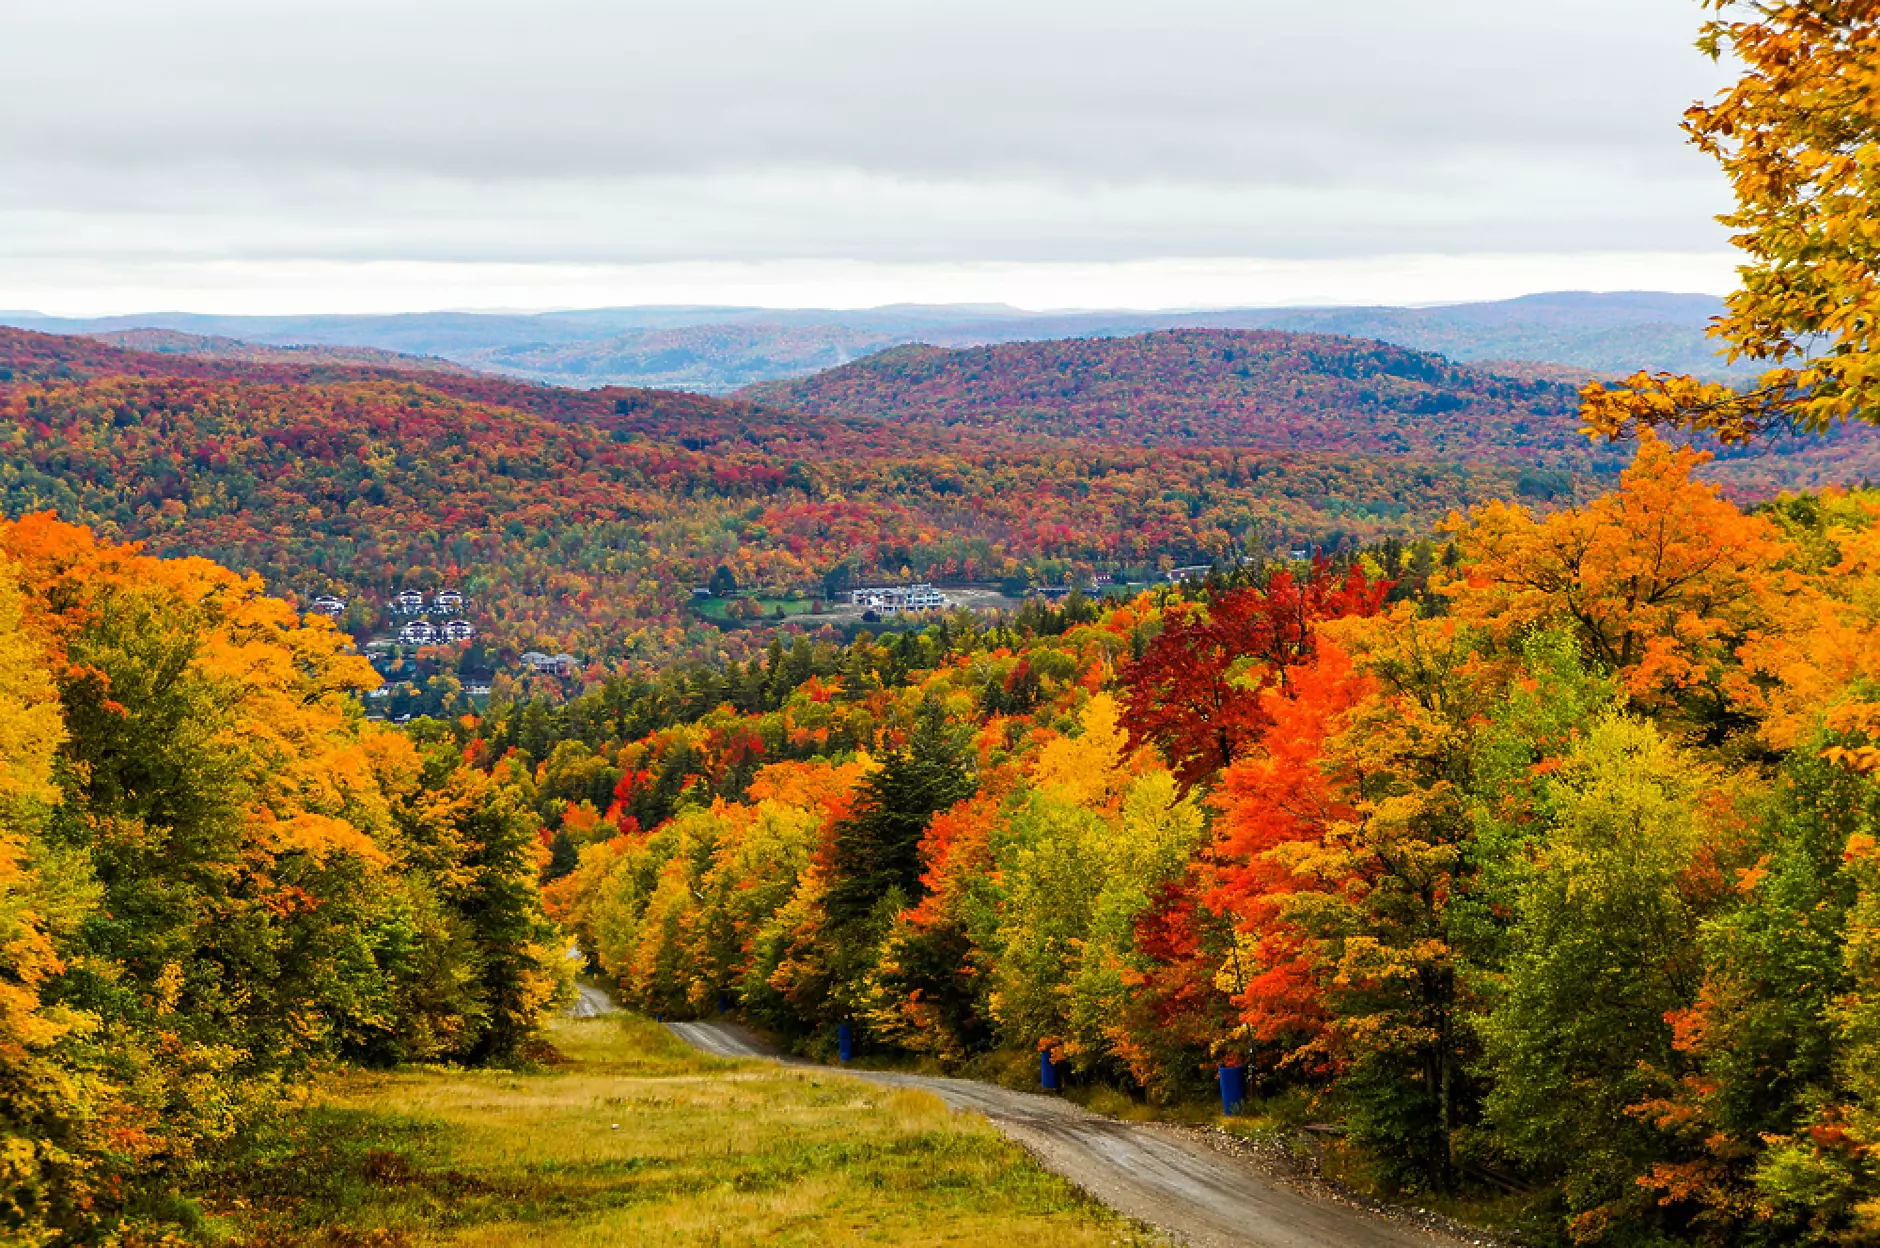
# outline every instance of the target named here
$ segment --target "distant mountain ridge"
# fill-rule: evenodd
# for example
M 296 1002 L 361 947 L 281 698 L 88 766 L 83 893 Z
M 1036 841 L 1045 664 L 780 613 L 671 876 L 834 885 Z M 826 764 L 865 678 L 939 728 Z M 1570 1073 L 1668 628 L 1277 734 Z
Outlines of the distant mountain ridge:
M 345 346 L 443 358 L 465 366 L 555 385 L 590 387 L 617 385 L 723 393 L 764 381 L 807 375 L 898 345 L 919 342 L 948 348 L 1047 339 L 1119 337 L 1176 328 L 1266 329 L 1374 338 L 1412 349 L 1439 352 L 1458 362 L 1513 361 L 1555 365 L 1604 375 L 1645 369 L 1736 376 L 1718 358 L 1704 330 L 1724 306 L 1716 297 L 1640 292 L 1605 294 L 1562 292 L 1503 301 L 1432 307 L 1243 308 L 1181 312 L 1103 311 L 1040 313 L 993 305 L 903 305 L 857 310 L 708 307 L 640 307 L 526 314 L 447 312 L 374 316 L 237 317 L 174 313 L 83 319 L 0 312 L 0 323 L 54 333 L 105 333 L 146 328 L 233 339 L 262 346 Z
M 763 406 L 795 410 L 810 418 L 890 421 L 917 437 L 954 429 L 1009 436 L 1067 439 L 1131 447 L 1244 447 L 1263 451 L 1320 452 L 1491 463 L 1557 473 L 1611 473 L 1629 461 L 1633 447 L 1591 441 L 1580 432 L 1578 378 L 1556 379 L 1545 365 L 1526 376 L 1505 363 L 1481 369 L 1381 341 L 1279 331 L 1187 328 L 1116 338 L 1059 339 L 963 348 L 903 345 L 810 377 L 752 385 L 736 395 Z M 1749 446 L 1700 445 L 1718 459 L 1704 473 L 1739 497 L 1767 497 L 1781 490 L 1855 483 L 1880 476 L 1880 429 L 1860 424 L 1819 437 L 1769 437 Z
M 406 371 L 467 373 L 475 370 L 440 357 L 411 355 L 373 347 L 339 346 L 321 344 L 285 346 L 250 343 L 227 337 L 153 328 L 106 331 L 85 335 L 112 346 L 150 353 L 252 363 L 327 364 L 388 368 Z
M 1591 448 L 1579 431 L 1575 388 L 1549 380 L 1522 380 L 1476 370 L 1435 355 L 1376 341 L 1275 331 L 1187 328 L 1122 338 L 1066 339 L 963 348 L 902 346 L 808 378 L 764 383 L 740 393 L 751 400 L 820 416 L 874 417 L 911 428 L 959 426 L 1011 434 L 1079 438 L 1132 446 L 1225 446 L 1533 462 L 1540 459 L 1585 470 L 1610 470 L 1618 454 Z

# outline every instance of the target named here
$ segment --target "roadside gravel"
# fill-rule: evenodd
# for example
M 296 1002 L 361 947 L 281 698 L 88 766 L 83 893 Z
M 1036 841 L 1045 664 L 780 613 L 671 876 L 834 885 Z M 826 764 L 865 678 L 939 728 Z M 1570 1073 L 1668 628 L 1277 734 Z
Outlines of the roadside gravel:
M 1470 1248 L 1495 1242 L 1438 1216 L 1364 1200 L 1316 1177 L 1279 1149 L 1210 1129 L 1124 1122 L 1100 1116 L 1059 1098 L 1015 1091 L 982 1082 L 894 1072 L 847 1070 L 842 1073 L 878 1084 L 930 1091 L 955 1110 L 981 1114 L 1050 1169 L 1111 1208 L 1164 1231 L 1193 1248 Z M 766 1058 L 800 1066 L 733 1022 L 668 1023 L 672 1033 L 699 1050 L 727 1058 Z

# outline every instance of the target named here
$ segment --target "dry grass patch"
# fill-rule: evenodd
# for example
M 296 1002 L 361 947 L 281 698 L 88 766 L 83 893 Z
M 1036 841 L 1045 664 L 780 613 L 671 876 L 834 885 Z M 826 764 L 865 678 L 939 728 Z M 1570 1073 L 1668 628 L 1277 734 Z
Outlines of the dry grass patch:
M 874 1087 L 833 1073 L 718 1060 L 692 1052 L 650 1021 L 614 1016 L 557 1023 L 550 1039 L 566 1060 L 540 1073 L 424 1069 L 348 1076 L 240 1157 L 225 1159 L 213 1204 L 237 1241 L 258 1245 L 657 1245 L 1024 1245 L 1028 1248 L 1077 1248 L 1149 1242 L 1039 1168 L 980 1119 L 953 1114 L 926 1093 Z

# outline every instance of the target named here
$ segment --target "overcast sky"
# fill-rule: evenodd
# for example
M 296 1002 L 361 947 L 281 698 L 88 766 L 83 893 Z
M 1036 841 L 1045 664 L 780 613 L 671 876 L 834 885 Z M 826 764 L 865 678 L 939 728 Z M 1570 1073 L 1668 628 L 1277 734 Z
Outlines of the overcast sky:
M 180 308 L 208 311 L 341 311 L 699 301 L 808 305 L 980 299 L 1035 306 L 1178 306 L 1315 301 L 1429 302 L 1557 288 L 1726 290 L 1732 267 L 1715 215 L 1729 202 L 1720 175 L 1678 132 L 1680 112 L 1724 77 L 1690 47 L 1702 13 L 1694 0 L 869 0 L 11 0 L 0 26 L 0 306 L 80 314 Z

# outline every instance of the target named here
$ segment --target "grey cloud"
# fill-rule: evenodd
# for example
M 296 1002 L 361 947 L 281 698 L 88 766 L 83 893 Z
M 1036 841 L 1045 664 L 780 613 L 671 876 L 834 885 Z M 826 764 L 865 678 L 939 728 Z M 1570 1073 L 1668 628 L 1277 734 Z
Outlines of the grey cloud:
M 1144 185 L 1096 190 L 1036 183 L 892 181 L 855 174 L 756 174 L 476 188 L 452 183 L 289 184 L 273 199 L 216 195 L 213 180 L 179 202 L 140 196 L 114 207 L 100 202 L 83 215 L 0 207 L 0 254 L 155 257 L 177 250 L 244 259 L 295 257 L 537 262 L 640 262 L 701 257 L 758 261 L 775 256 L 937 261 L 1118 259 L 1136 256 L 1330 256 L 1422 251 L 1686 250 L 1704 188 L 1638 205 L 1626 184 L 1588 168 L 1575 178 L 1531 179 L 1545 194 L 1473 188 L 1473 177 L 1451 191 L 1399 187 L 1391 191 Z
M 1545 7 L 1475 0 L 1419 6 L 1373 0 L 1314 6 L 1243 0 L 1178 0 L 1159 4 L 967 3 L 929 6 L 879 1 L 590 4 L 579 0 L 518 4 L 243 4 L 189 0 L 159 5 L 73 0 L 29 13 L 2 60 L 8 111 L 32 119 L 0 140 L 15 151 L 128 159 L 306 160 L 485 177 L 575 172 L 631 174 L 780 162 L 946 175 L 1020 171 L 1116 178 L 1154 174 L 1246 178 L 1304 169 L 1341 170 L 1355 152 L 1429 152 L 1459 141 L 1520 148 L 1536 144 L 1658 155 L 1676 150 L 1675 117 L 1714 77 L 1687 47 L 1697 13 L 1685 0 L 1588 0 Z
M 1714 249 L 1721 181 L 1677 134 L 1678 113 L 1722 77 L 1688 47 L 1702 13 L 1692 0 L 1440 0 L 1351 0 L 1311 6 L 1273 0 L 1085 0 L 692 0 L 688 2 L 323 0 L 64 0 L 8 15 L 0 71 L 0 251 L 43 256 L 95 248 L 201 254 L 637 260 L 670 257 L 858 256 L 890 259 L 1239 254 L 1308 255 L 1410 250 Z

